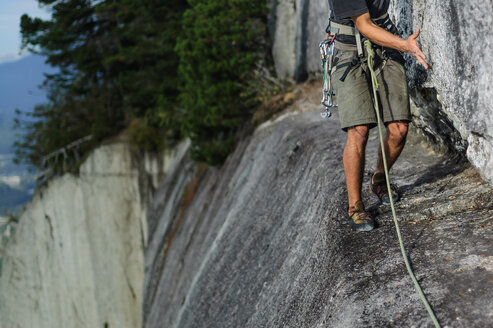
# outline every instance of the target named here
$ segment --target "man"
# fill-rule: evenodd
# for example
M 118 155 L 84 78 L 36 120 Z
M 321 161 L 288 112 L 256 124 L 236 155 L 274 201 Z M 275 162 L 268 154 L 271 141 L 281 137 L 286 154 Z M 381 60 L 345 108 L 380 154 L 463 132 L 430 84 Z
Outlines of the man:
M 431 68 L 425 60 L 425 56 L 418 46 L 416 40 L 420 32 L 419 29 L 406 40 L 397 36 L 397 29 L 388 16 L 387 11 L 391 0 L 329 0 L 331 11 L 331 34 L 336 34 L 333 62 L 335 69 L 332 73 L 331 79 L 339 107 L 339 115 L 342 129 L 347 132 L 347 140 L 343 155 L 343 159 L 349 203 L 348 212 L 352 228 L 358 231 L 366 231 L 374 229 L 374 220 L 365 210 L 361 197 L 361 190 L 364 170 L 365 152 L 369 129 L 375 126 L 377 122 L 370 87 L 368 83 L 368 71 L 365 61 L 359 56 L 356 41 L 363 37 L 368 38 L 374 45 L 376 55 L 375 68 L 378 72 L 379 92 L 379 105 L 386 128 L 384 144 L 388 169 L 392 167 L 403 149 L 408 129 L 408 124 L 411 119 L 409 108 L 407 85 L 401 52 L 406 52 L 414 57 L 427 69 Z M 370 190 L 377 195 L 383 204 L 389 204 L 391 196 L 395 202 L 400 198 L 396 190 L 387 190 L 381 152 L 379 151 L 376 169 L 370 181 Z

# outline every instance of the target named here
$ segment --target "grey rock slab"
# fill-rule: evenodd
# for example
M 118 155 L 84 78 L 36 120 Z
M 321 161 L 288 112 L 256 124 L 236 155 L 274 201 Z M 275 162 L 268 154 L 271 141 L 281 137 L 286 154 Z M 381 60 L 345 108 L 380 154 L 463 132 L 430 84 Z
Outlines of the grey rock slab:
M 478 1 L 397 0 L 392 3 L 391 12 L 404 38 L 420 27 L 421 31 L 419 42 L 434 70 L 426 72 L 413 60 L 408 57 L 407 67 L 410 85 L 420 90 L 430 88 L 435 89 L 442 106 L 441 110 L 468 145 L 466 153 L 469 160 L 478 170 L 484 179 L 493 184 L 493 92 L 492 88 L 493 78 L 493 40 L 491 36 L 493 4 L 491 1 Z M 427 112 L 426 106 L 422 111 Z
M 139 327 L 142 322 L 144 249 L 147 238 L 146 210 L 153 193 L 175 157 L 174 152 L 157 154 L 138 152 L 126 143 L 114 143 L 102 146 L 93 151 L 81 166 L 79 175 L 69 174 L 54 178 L 38 189 L 31 202 L 27 207 L 5 249 L 0 280 L 0 326 L 6 328 L 43 327 Z M 177 149 L 188 149 L 186 142 Z
M 369 177 L 375 164 L 378 144 L 374 130 L 371 135 L 367 153 L 367 169 L 363 194 L 366 205 L 377 217 L 379 228 L 369 233 L 351 232 L 346 216 L 346 194 L 342 163 L 345 133 L 340 130 L 336 119 L 322 120 L 317 111 L 302 114 L 287 116 L 258 130 L 250 137 L 243 140 L 221 168 L 209 168 L 203 174 L 176 172 L 180 176 L 194 176 L 198 183 L 193 200 L 189 205 L 165 216 L 156 213 L 148 219 L 153 226 L 172 221 L 174 232 L 170 241 L 170 229 L 159 229 L 160 233 L 151 233 L 150 243 L 167 240 L 169 245 L 146 250 L 146 263 L 151 263 L 146 271 L 144 327 L 159 327 L 428 327 L 432 324 L 407 274 L 400 252 L 389 207 L 380 206 L 368 190 Z M 493 322 L 493 235 L 493 190 L 469 164 L 434 151 L 420 135 L 411 131 L 406 149 L 392 171 L 393 182 L 398 184 L 403 197 L 397 208 L 405 245 L 417 277 L 443 326 L 464 327 L 484 327 Z M 172 184 L 164 183 L 153 200 L 153 207 L 166 206 Z
M 278 77 L 288 79 L 293 79 L 297 81 L 302 81 L 306 79 L 308 75 L 320 74 L 321 70 L 320 61 L 320 54 L 318 45 L 325 35 L 325 28 L 328 23 L 328 2 L 319 0 L 315 1 L 301 0 L 282 0 L 278 1 L 268 1 L 270 12 L 268 23 L 275 69 Z
M 274 0 L 269 2 L 271 7 L 271 14 L 269 18 L 270 34 L 272 45 L 272 52 L 274 59 L 275 57 L 274 63 L 277 76 L 283 78 L 294 78 L 296 62 L 296 48 L 295 44 L 296 40 L 296 28 L 295 24 L 296 8 L 296 0 L 282 0 L 280 1 Z

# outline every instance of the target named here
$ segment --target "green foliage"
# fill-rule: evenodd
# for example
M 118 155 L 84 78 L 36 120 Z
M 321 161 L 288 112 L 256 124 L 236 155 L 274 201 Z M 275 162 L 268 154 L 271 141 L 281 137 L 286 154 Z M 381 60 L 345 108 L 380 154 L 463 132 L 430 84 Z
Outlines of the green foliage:
M 166 130 L 155 124 L 148 118 L 144 117 L 142 118 L 134 118 L 130 123 L 128 128 L 128 132 L 133 143 L 137 145 L 141 149 L 152 151 L 157 149 L 161 149 L 165 148 L 164 141 L 169 137 L 165 134 L 171 131 Z
M 265 1 L 247 0 L 189 0 L 191 8 L 185 12 L 183 22 L 185 34 L 178 42 L 177 48 L 180 58 L 179 72 L 183 80 L 180 97 L 181 107 L 185 113 L 181 118 L 183 133 L 191 138 L 193 147 L 193 157 L 197 160 L 205 161 L 211 164 L 220 164 L 231 150 L 235 142 L 235 133 L 240 125 L 251 116 L 251 110 L 254 103 L 242 93 L 251 78 L 255 64 L 261 60 L 266 48 L 264 41 L 266 9 Z
M 18 119 L 18 126 L 23 135 L 15 145 L 17 150 L 17 161 L 27 161 L 39 166 L 42 157 L 78 139 L 92 134 L 92 145 L 96 145 L 102 140 L 117 134 L 126 128 L 134 118 L 145 118 L 148 127 L 160 127 L 167 132 L 160 135 L 167 141 L 157 142 L 149 140 L 146 149 L 172 143 L 180 138 L 180 127 L 175 114 L 175 105 L 178 94 L 178 57 L 174 50 L 176 39 L 182 31 L 181 27 L 182 15 L 188 4 L 178 0 L 159 1 L 115 0 L 98 1 L 82 0 L 38 0 L 40 4 L 48 7 L 52 14 L 51 19 L 46 21 L 25 15 L 21 16 L 21 29 L 24 47 L 31 51 L 47 56 L 48 63 L 59 68 L 60 72 L 47 77 L 45 84 L 49 94 L 49 102 L 36 108 L 33 113 Z M 144 145 L 145 139 L 138 142 Z
M 241 125 L 251 117 L 256 101 L 250 86 L 255 66 L 262 60 L 266 52 L 265 31 L 266 9 L 265 0 L 165 0 L 37 0 L 51 11 L 52 17 L 47 21 L 23 15 L 20 22 L 24 48 L 46 56 L 48 63 L 59 68 L 59 73 L 48 76 L 45 85 L 49 92 L 49 102 L 36 108 L 27 118 L 19 118 L 17 122 L 24 134 L 16 144 L 18 161 L 27 161 L 39 166 L 44 156 L 88 135 L 92 135 L 91 142 L 84 145 L 82 152 L 86 152 L 102 141 L 125 130 L 141 148 L 155 150 L 171 145 L 182 137 L 191 137 L 194 159 L 219 165 L 234 146 L 236 133 Z
M 17 163 L 22 159 L 37 165 L 41 165 L 42 157 L 65 146 L 73 141 L 89 135 L 93 136 L 92 142 L 84 145 L 80 150 L 79 156 L 89 150 L 100 141 L 109 136 L 117 133 L 125 127 L 124 113 L 120 110 L 120 101 L 112 88 L 105 85 L 90 90 L 85 97 L 79 97 L 70 90 L 51 90 L 49 96 L 49 103 L 37 106 L 32 113 L 24 114 L 28 119 L 20 118 L 16 119 L 17 129 L 24 132 L 24 136 L 14 143 Z M 62 163 L 58 163 L 60 167 Z

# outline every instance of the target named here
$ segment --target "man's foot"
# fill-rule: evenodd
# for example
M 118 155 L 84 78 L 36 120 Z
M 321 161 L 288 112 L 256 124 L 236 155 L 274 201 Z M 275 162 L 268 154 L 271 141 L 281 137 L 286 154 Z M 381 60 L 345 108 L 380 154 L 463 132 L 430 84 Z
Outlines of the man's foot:
M 380 200 L 382 204 L 386 205 L 390 205 L 390 199 L 388 190 L 386 182 L 385 174 L 377 173 L 373 175 L 373 176 L 370 182 L 370 191 L 376 195 Z M 393 202 L 397 202 L 400 198 L 398 193 L 391 185 L 391 191 Z
M 375 223 L 373 219 L 370 214 L 365 211 L 363 201 L 357 201 L 354 206 L 350 206 L 348 210 L 348 214 L 350 218 L 350 224 L 353 229 L 357 231 L 369 231 L 374 229 Z

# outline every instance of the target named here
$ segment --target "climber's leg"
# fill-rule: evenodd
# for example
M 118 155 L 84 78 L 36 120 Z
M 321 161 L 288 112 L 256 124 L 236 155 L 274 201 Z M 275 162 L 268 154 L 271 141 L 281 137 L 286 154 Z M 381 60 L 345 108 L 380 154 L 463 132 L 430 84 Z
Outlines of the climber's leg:
M 373 218 L 365 211 L 363 203 L 361 199 L 361 191 L 365 162 L 365 150 L 368 138 L 369 128 L 367 125 L 361 125 L 347 128 L 347 140 L 343 155 L 343 159 L 346 181 L 348 196 L 348 214 L 350 218 L 350 224 L 353 229 L 359 231 L 369 231 L 374 229 L 375 224 Z
M 389 171 L 401 153 L 404 147 L 408 130 L 408 122 L 392 122 L 387 125 L 387 132 L 384 138 L 384 145 L 388 169 Z M 377 164 L 375 174 L 384 174 L 384 169 L 381 150 L 379 150 Z
M 384 139 L 384 145 L 388 170 L 390 170 L 393 165 L 396 161 L 403 149 L 405 144 L 408 128 L 408 122 L 390 122 L 387 127 L 387 132 Z M 380 200 L 384 204 L 389 205 L 390 203 L 389 193 L 385 177 L 385 173 L 381 149 L 381 147 L 378 152 L 378 158 L 375 172 L 370 181 L 370 191 L 374 193 Z M 396 189 L 391 186 L 391 192 L 394 203 L 399 200 L 399 195 Z
M 408 90 L 404 67 L 399 61 L 389 59 L 378 77 L 379 85 L 379 102 L 382 116 L 387 128 L 384 143 L 387 164 L 389 171 L 398 158 L 404 147 L 408 130 L 408 125 L 411 120 L 411 117 L 409 105 Z M 370 190 L 377 195 L 383 204 L 390 204 L 389 192 L 387 188 L 384 171 L 381 149 L 378 152 L 378 158 L 375 173 L 370 182 Z M 396 201 L 400 198 L 397 191 L 394 187 L 391 191 L 393 200 Z
M 369 129 L 368 126 L 362 125 L 347 129 L 347 139 L 343 155 L 343 161 L 349 202 L 349 206 L 353 206 L 356 202 L 361 200 L 361 190 L 365 161 L 365 150 L 367 142 Z

